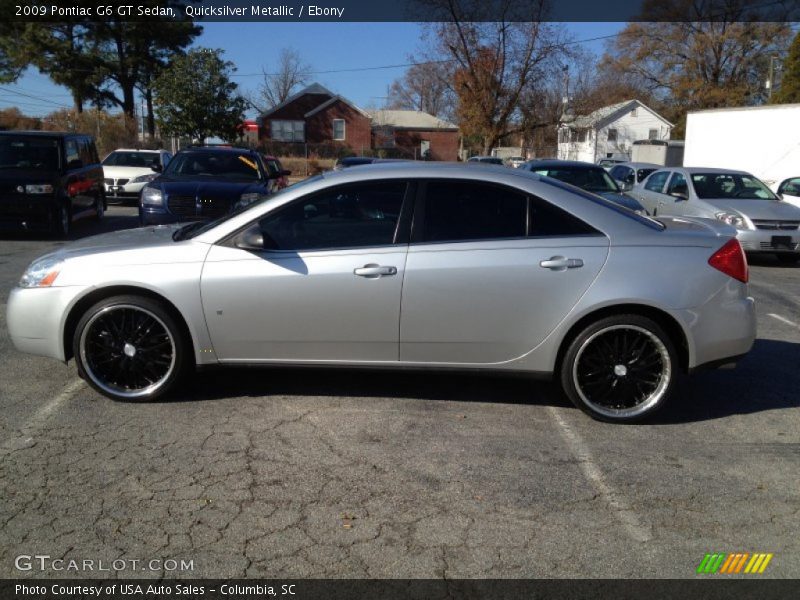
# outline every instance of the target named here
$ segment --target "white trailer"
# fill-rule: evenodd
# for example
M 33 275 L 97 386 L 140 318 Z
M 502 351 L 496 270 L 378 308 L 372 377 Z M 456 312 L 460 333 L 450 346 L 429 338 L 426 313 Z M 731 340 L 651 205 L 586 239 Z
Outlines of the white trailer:
M 684 152 L 684 140 L 638 140 L 633 142 L 631 161 L 636 162 L 650 163 L 668 167 L 679 166 L 683 166 Z
M 780 183 L 786 179 L 800 176 L 800 104 L 779 105 L 719 109 L 690 112 L 687 116 L 685 143 L 684 165 L 694 167 L 711 167 L 745 171 L 753 174 L 775 190 Z

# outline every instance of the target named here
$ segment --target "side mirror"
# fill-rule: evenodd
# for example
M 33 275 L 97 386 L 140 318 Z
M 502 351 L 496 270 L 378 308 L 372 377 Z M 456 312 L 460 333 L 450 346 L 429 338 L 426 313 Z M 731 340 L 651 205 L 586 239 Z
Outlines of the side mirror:
M 151 164 L 150 169 L 151 167 L 151 170 L 157 173 L 158 173 L 162 172 L 163 168 L 162 165 L 158 164 Z
M 630 191 L 633 187 L 633 183 L 630 181 L 628 181 L 627 180 L 622 182 L 620 186 L 622 191 Z
M 263 234 L 257 228 L 251 227 L 236 237 L 235 244 L 236 247 L 244 250 L 265 250 L 264 238 Z

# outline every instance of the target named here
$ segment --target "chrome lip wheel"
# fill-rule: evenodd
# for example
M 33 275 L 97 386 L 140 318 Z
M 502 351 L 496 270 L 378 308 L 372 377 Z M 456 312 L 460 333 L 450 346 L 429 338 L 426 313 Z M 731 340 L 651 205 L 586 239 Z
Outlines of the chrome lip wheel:
M 586 339 L 577 352 L 572 371 L 573 383 L 581 399 L 596 412 L 607 417 L 634 417 L 643 413 L 658 403 L 665 394 L 672 378 L 672 366 L 669 353 L 663 342 L 649 330 L 633 325 L 616 325 L 601 329 Z
M 176 367 L 176 355 L 175 340 L 164 322 L 151 312 L 139 306 L 124 304 L 104 308 L 91 317 L 83 329 L 80 340 L 81 361 L 88 377 L 102 390 L 125 398 L 135 399 L 149 396 L 163 386 L 169 379 Z

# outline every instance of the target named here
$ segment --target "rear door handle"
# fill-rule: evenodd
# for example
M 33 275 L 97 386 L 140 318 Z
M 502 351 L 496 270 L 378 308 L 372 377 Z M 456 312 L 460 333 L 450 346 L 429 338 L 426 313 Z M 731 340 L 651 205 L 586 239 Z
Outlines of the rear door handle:
M 376 264 L 367 264 L 360 268 L 353 269 L 355 275 L 367 278 L 378 278 L 384 276 L 389 276 L 397 274 L 397 268 L 393 266 L 383 266 Z
M 554 256 L 549 259 L 540 262 L 540 267 L 550 269 L 556 271 L 563 271 L 567 269 L 578 268 L 582 267 L 584 264 L 582 259 L 572 258 L 568 258 L 561 256 Z

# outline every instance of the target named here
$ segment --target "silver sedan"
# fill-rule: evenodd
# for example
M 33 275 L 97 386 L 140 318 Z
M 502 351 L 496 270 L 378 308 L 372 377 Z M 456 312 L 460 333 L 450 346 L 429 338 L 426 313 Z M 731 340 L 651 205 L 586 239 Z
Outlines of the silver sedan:
M 747 291 L 747 263 L 731 226 L 679 218 L 654 221 L 560 182 L 520 170 L 396 162 L 316 176 L 214 222 L 150 227 L 87 238 L 32 262 L 9 298 L 7 323 L 17 349 L 65 361 L 74 358 L 80 375 L 101 393 L 115 399 L 149 400 L 173 391 L 187 372 L 201 365 L 278 364 L 516 372 L 558 380 L 567 396 L 580 408 L 597 419 L 622 422 L 648 417 L 666 402 L 680 372 L 732 362 L 750 350 L 755 336 L 754 304 Z

